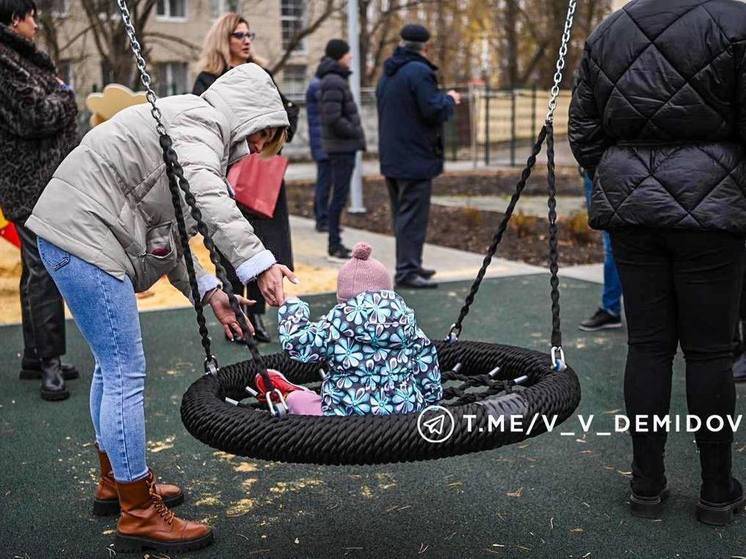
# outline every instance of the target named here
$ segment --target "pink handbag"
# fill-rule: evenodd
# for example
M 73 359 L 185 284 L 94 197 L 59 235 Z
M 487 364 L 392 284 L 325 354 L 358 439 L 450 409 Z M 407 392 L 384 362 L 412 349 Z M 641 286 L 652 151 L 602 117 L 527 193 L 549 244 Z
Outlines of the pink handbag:
M 264 159 L 258 154 L 249 154 L 230 167 L 227 178 L 233 188 L 236 201 L 249 211 L 262 217 L 269 218 L 273 217 L 279 194 L 288 164 L 288 159 L 279 155 Z

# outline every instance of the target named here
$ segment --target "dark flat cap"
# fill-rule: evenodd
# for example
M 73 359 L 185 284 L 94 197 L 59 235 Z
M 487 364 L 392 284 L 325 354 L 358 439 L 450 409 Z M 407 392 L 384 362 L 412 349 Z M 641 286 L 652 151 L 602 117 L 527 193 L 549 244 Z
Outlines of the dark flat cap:
M 419 24 L 406 24 L 400 32 L 400 37 L 405 41 L 426 43 L 430 38 L 430 34 L 426 27 Z

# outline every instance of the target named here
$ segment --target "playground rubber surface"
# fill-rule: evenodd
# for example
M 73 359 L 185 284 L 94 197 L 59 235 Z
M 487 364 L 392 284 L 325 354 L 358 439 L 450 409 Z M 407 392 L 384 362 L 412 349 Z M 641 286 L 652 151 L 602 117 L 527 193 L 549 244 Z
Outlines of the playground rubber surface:
M 573 280 L 561 281 L 565 353 L 579 376 L 584 394 L 578 414 L 595 417 L 587 434 L 576 416 L 549 433 L 520 444 L 491 451 L 438 461 L 369 467 L 322 467 L 280 464 L 233 457 L 207 447 L 190 437 L 181 424 L 179 410 L 182 393 L 201 373 L 202 356 L 193 311 L 186 309 L 142 313 L 141 318 L 148 368 L 146 411 L 150 466 L 162 480 L 180 484 L 187 493 L 187 502 L 175 511 L 188 518 L 207 520 L 216 530 L 217 542 L 207 550 L 169 557 L 221 558 L 454 557 L 599 558 L 725 558 L 746 556 L 746 520 L 740 516 L 729 528 L 709 528 L 694 521 L 694 509 L 699 489 L 698 458 L 691 433 L 671 433 L 667 453 L 667 473 L 671 494 L 662 521 L 648 521 L 630 517 L 627 503 L 631 445 L 627 434 L 596 435 L 614 429 L 614 415 L 624 413 L 622 381 L 627 339 L 623 331 L 579 332 L 576 325 L 596 309 L 600 286 Z M 68 382 L 72 398 L 56 404 L 40 400 L 37 381 L 17 381 L 21 335 L 20 325 L 0 329 L 0 557 L 37 559 L 111 557 L 116 518 L 95 518 L 90 514 L 97 464 L 88 411 L 88 392 L 93 360 L 73 323 L 69 323 L 67 360 L 82 369 L 81 379 Z M 547 274 L 486 281 L 465 324 L 463 338 L 509 343 L 548 351 L 550 327 Z M 426 292 L 401 291 L 427 335 L 442 337 L 454 319 L 469 285 L 460 281 Z M 242 348 L 226 344 L 213 318 L 210 326 L 216 354 L 225 364 L 247 358 Z M 686 414 L 682 359 L 677 357 L 671 413 Z M 734 447 L 734 473 L 742 475 L 746 443 L 742 425 Z M 307 297 L 316 316 L 333 305 L 333 295 Z M 744 386 L 738 386 L 737 413 L 743 413 Z M 261 347 L 266 352 L 277 351 L 274 345 Z M 276 316 L 268 315 L 274 330 Z

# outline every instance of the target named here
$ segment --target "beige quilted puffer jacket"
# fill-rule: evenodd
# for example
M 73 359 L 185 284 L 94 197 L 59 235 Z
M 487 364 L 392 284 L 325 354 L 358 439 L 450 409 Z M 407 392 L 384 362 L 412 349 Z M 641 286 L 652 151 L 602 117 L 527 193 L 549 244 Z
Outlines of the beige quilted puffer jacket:
M 189 289 L 185 265 L 178 242 L 178 232 L 158 136 L 148 105 L 139 105 L 123 110 L 110 120 L 91 130 L 57 169 L 25 225 L 39 236 L 116 277 L 129 276 L 137 292 L 146 290 L 165 274 L 189 298 Z M 255 64 L 244 64 L 228 72 L 200 97 L 189 94 L 162 98 L 157 103 L 204 220 L 217 247 L 236 269 L 240 278 L 247 282 L 271 266 L 276 260 L 263 246 L 233 201 L 225 178 L 228 165 L 248 152 L 246 138 L 253 133 L 271 127 L 288 127 L 288 119 L 276 87 L 267 73 Z M 217 285 L 215 278 L 197 265 L 201 293 Z M 182 199 L 190 235 L 197 233 L 195 225 Z

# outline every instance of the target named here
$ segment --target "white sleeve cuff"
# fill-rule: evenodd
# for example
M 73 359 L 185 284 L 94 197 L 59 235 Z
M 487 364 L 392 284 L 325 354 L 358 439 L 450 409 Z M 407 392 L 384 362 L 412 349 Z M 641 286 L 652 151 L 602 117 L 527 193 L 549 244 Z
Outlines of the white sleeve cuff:
M 200 297 L 200 301 L 203 301 L 206 294 L 217 287 L 222 287 L 221 283 L 215 275 L 207 274 L 202 276 L 197 280 Z
M 257 254 L 250 259 L 239 266 L 236 270 L 237 275 L 243 284 L 247 284 L 254 279 L 260 274 L 268 269 L 277 262 L 272 253 L 268 250 L 264 250 Z

